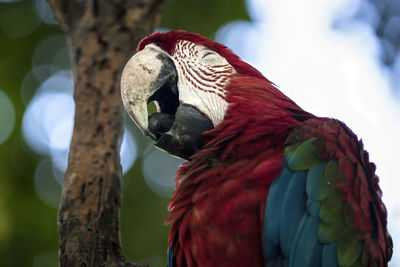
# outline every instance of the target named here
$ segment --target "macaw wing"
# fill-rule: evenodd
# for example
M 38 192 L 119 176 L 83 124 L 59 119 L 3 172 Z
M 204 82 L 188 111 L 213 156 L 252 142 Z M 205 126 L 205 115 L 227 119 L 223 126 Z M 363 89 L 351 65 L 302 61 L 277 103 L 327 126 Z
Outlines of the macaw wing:
M 326 119 L 322 122 L 311 121 L 308 129 L 295 129 L 288 139 L 289 144 L 285 150 L 285 161 L 281 175 L 271 185 L 267 201 L 264 222 L 264 249 L 267 266 L 386 266 L 392 252 L 392 245 L 390 237 L 386 231 L 386 210 L 380 199 L 381 192 L 377 184 L 378 180 L 374 173 L 375 166 L 368 162 L 368 154 L 363 150 L 362 145 L 345 125 L 338 121 Z

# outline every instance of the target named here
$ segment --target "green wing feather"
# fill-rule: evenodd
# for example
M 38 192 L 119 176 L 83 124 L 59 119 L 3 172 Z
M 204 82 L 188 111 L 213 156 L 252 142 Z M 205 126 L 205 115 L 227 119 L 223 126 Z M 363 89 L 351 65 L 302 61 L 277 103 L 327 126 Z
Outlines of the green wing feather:
M 338 121 L 329 119 L 310 119 L 309 124 L 293 130 L 287 141 L 285 153 L 288 168 L 293 172 L 302 171 L 308 171 L 306 181 L 307 209 L 310 214 L 318 215 L 319 222 L 318 229 L 318 240 L 322 246 L 335 244 L 336 250 L 336 258 L 338 266 L 386 266 L 391 256 L 392 250 L 392 242 L 386 228 L 386 211 L 380 198 L 381 192 L 377 183 L 378 179 L 374 173 L 374 165 L 368 162 L 368 155 L 363 149 L 362 145 L 355 136 L 345 125 Z M 324 252 L 326 258 L 333 257 Z M 328 251 L 334 251 L 331 245 Z M 378 242 L 383 238 L 384 242 Z M 383 237 L 378 235 L 384 233 Z

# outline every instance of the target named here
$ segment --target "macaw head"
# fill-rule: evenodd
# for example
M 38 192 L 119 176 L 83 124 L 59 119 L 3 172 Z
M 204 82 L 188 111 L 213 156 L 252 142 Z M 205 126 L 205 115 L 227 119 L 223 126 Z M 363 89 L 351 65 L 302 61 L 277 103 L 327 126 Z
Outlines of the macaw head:
M 150 137 L 156 141 L 156 146 L 176 156 L 187 159 L 202 147 L 202 133 L 216 127 L 224 120 L 228 107 L 232 101 L 227 97 L 232 79 L 237 76 L 254 78 L 258 80 L 268 81 L 259 71 L 243 61 L 224 45 L 211 41 L 200 35 L 178 30 L 162 33 L 155 33 L 142 40 L 138 46 L 137 52 L 128 62 L 123 71 L 121 79 L 121 89 L 123 104 L 131 117 L 146 136 Z M 158 111 L 153 114 L 148 114 L 147 104 L 154 101 Z

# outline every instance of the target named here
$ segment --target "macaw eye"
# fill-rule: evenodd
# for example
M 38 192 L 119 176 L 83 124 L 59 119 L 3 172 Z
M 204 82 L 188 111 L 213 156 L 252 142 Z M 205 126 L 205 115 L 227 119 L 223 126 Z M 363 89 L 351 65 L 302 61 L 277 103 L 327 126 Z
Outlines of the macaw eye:
M 206 52 L 202 57 L 202 58 L 206 58 L 208 55 L 208 57 L 213 55 L 217 55 L 215 53 L 211 52 Z
M 208 65 L 213 65 L 211 66 L 218 65 L 222 65 L 227 63 L 226 60 L 217 53 L 212 51 L 205 51 L 201 57 L 201 60 Z

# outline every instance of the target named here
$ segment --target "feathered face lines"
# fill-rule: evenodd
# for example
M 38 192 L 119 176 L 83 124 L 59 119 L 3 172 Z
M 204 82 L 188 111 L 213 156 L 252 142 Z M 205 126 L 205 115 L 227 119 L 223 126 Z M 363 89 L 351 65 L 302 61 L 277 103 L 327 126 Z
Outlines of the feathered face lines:
M 167 54 L 174 61 L 178 74 L 178 79 L 179 101 L 193 106 L 209 117 L 215 127 L 222 122 L 229 104 L 226 98 L 226 88 L 232 75 L 236 73 L 267 80 L 261 73 L 243 61 L 229 49 L 223 45 L 209 40 L 206 38 L 197 34 L 184 32 L 185 31 L 176 30 L 165 33 L 155 33 L 141 41 L 138 47 L 138 51 L 142 51 L 145 47 L 152 46 Z
M 237 73 L 246 75 L 266 80 L 266 78 L 257 70 L 250 65 L 243 61 L 235 54 L 228 48 L 220 43 L 214 42 L 200 35 L 194 33 L 190 33 L 180 30 L 174 30 L 169 32 L 163 33 L 158 32 L 151 35 L 141 41 L 138 46 L 138 51 L 141 51 L 145 46 L 149 44 L 153 44 L 161 48 L 170 55 L 174 54 L 177 42 L 181 40 L 185 40 L 195 44 L 199 46 L 203 46 L 217 53 L 222 57 L 226 59 L 229 64 L 234 68 Z
M 231 75 L 235 73 L 234 69 L 225 59 L 215 52 L 203 46 L 200 46 L 188 41 L 182 40 L 177 42 L 172 58 L 176 62 L 178 74 L 178 87 L 180 94 L 180 101 L 184 103 L 191 104 L 209 117 L 215 127 L 223 120 L 228 104 L 225 98 L 226 93 L 225 88 Z M 214 75 L 207 75 L 207 73 L 214 73 Z
M 200 90 L 207 92 L 212 92 L 224 98 L 225 89 L 228 79 L 235 71 L 231 65 L 223 58 L 203 46 L 197 46 L 194 44 L 187 41 L 178 41 L 175 51 L 172 58 L 177 62 L 182 70 L 184 77 L 195 87 Z
M 228 104 L 225 97 L 226 93 L 225 89 L 231 76 L 236 73 L 235 69 L 231 66 L 227 60 L 216 52 L 204 46 L 185 40 L 177 40 L 173 52 L 169 54 L 161 48 L 152 43 L 148 44 L 142 49 L 151 49 L 158 50 L 170 58 L 174 63 L 177 72 L 178 80 L 177 86 L 179 93 L 179 102 L 186 104 L 191 105 L 207 116 L 212 122 L 215 127 L 223 120 Z

